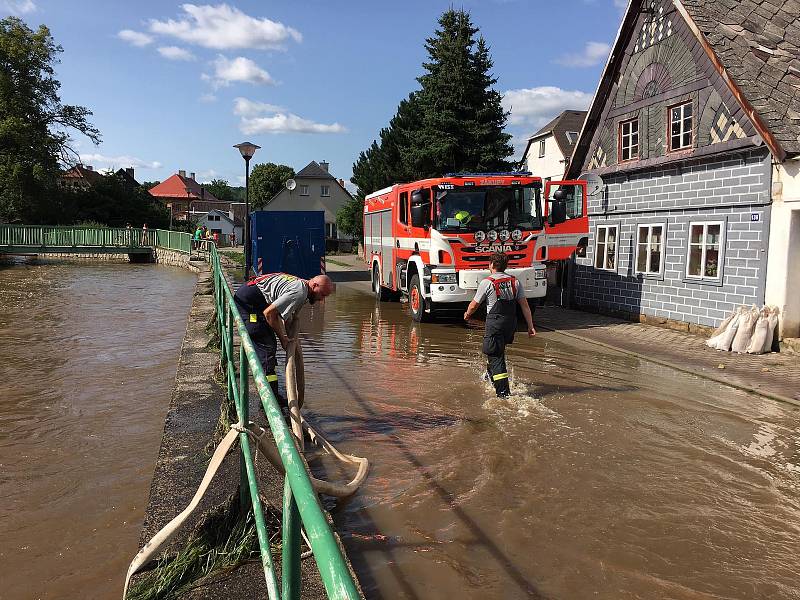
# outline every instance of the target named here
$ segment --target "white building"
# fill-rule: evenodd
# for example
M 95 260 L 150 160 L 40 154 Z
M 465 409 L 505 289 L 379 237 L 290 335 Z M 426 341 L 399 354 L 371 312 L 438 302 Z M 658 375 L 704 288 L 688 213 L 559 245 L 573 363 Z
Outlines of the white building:
M 199 226 L 205 225 L 212 233 L 218 233 L 221 245 L 231 245 L 231 234 L 235 232 L 236 244 L 241 246 L 243 238 L 243 223 L 234 217 L 233 212 L 226 212 L 217 209 L 213 209 L 205 213 L 190 213 L 192 217 L 196 219 Z
M 297 173 L 295 177 L 296 187 L 292 190 L 284 188 L 269 201 L 263 210 L 269 211 L 282 210 L 315 211 L 325 211 L 325 235 L 327 239 L 349 239 L 338 233 L 336 225 L 336 212 L 353 198 L 345 188 L 343 179 L 338 180 L 328 172 L 328 163 L 323 161 L 319 163 L 312 161 Z
M 563 179 L 574 145 L 577 140 L 587 113 L 586 111 L 566 110 L 530 137 L 523 155 L 523 166 L 535 176 L 540 177 L 544 180 L 559 180 Z

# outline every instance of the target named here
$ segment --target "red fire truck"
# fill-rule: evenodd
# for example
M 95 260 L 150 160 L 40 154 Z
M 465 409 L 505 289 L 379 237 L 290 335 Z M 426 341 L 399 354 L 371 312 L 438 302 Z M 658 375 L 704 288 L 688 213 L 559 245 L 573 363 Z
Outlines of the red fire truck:
M 529 300 L 545 297 L 547 289 L 546 263 L 567 259 L 589 239 L 585 181 L 543 181 L 527 172 L 449 174 L 441 177 L 394 185 L 367 195 L 364 208 L 364 258 L 371 270 L 373 292 L 380 301 L 407 296 L 414 321 L 429 320 L 442 311 L 463 308 L 473 297 L 479 282 L 489 274 L 489 262 L 492 252 L 503 251 L 510 257 L 507 272 L 518 277 Z

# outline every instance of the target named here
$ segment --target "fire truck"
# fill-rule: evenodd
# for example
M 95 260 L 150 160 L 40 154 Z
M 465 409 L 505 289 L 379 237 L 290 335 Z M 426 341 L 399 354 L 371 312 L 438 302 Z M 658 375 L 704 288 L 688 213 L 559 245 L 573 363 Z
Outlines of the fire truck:
M 506 173 L 463 173 L 389 186 L 366 196 L 364 208 L 364 259 L 370 268 L 373 294 L 381 301 L 406 297 L 414 321 L 428 321 L 449 310 L 461 309 L 473 298 L 479 282 L 489 275 L 490 254 L 499 251 L 506 253 L 509 259 L 508 272 L 519 279 L 530 303 L 544 297 L 547 291 L 547 264 L 567 259 L 579 248 L 585 248 L 588 240 L 588 223 L 585 181 L 546 181 L 527 172 Z

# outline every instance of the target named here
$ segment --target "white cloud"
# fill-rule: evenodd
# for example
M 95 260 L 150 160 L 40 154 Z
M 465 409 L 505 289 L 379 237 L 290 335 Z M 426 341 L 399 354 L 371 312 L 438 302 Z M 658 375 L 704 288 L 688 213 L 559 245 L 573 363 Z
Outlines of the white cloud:
M 37 5 L 31 0 L 0 0 L 0 13 L 7 13 L 13 15 L 21 15 L 30 13 L 37 10 Z
M 552 86 L 541 86 L 532 88 L 511 90 L 505 92 L 502 100 L 503 108 L 512 112 L 509 119 L 510 125 L 522 125 L 539 128 L 566 109 L 581 110 L 587 109 L 592 99 L 592 94 L 576 90 L 565 90 Z
M 184 14 L 175 20 L 171 19 L 163 21 L 151 18 L 148 29 L 155 34 L 174 37 L 184 42 L 215 49 L 282 49 L 288 40 L 302 41 L 302 36 L 297 30 L 266 18 L 251 17 L 235 7 L 224 4 L 215 6 L 207 5 L 198 5 L 186 3 L 181 6 Z
M 80 154 L 81 163 L 95 166 L 101 166 L 113 169 L 132 167 L 146 169 L 158 169 L 162 167 L 162 163 L 157 161 L 146 161 L 135 157 L 124 155 L 114 157 L 96 153 Z
M 234 101 L 234 114 L 241 117 L 240 124 L 240 131 L 246 135 L 263 134 L 292 133 L 314 133 L 318 134 L 337 133 L 343 133 L 348 130 L 338 123 L 326 124 L 317 123 L 288 112 L 282 107 L 270 104 L 252 101 L 238 96 Z M 257 116 L 266 114 L 272 116 Z
M 616 8 L 625 10 L 624 9 L 628 7 L 628 0 L 613 0 L 613 3 Z
M 267 117 L 260 117 L 242 118 L 240 124 L 240 131 L 246 135 L 289 133 L 314 133 L 318 134 L 343 133 L 348 130 L 338 123 L 328 124 L 317 123 L 290 113 L 280 113 Z
M 148 34 L 127 29 L 118 32 L 117 37 L 137 47 L 143 47 L 148 45 L 153 42 L 153 38 Z
M 211 93 L 204 93 L 199 97 L 199 101 L 205 103 L 211 103 L 216 102 L 217 98 L 218 97 Z
M 284 108 L 275 105 L 252 101 L 242 97 L 237 97 L 234 101 L 234 114 L 243 117 L 251 117 L 266 113 L 278 113 L 285 112 Z
M 159 47 L 158 51 L 161 56 L 170 60 L 181 61 L 191 61 L 195 60 L 195 56 L 186 49 L 175 46 L 166 46 L 164 47 Z
M 603 42 L 595 42 L 591 41 L 587 42 L 582 52 L 565 54 L 555 60 L 556 63 L 569 67 L 588 67 L 603 63 L 607 58 L 610 51 L 610 45 Z
M 214 71 L 213 75 L 203 74 L 202 79 L 210 81 L 215 88 L 228 86 L 234 82 L 244 82 L 254 84 L 267 84 L 274 85 L 275 81 L 271 77 L 268 72 L 261 68 L 253 61 L 244 57 L 237 57 L 232 60 L 220 55 L 212 64 Z

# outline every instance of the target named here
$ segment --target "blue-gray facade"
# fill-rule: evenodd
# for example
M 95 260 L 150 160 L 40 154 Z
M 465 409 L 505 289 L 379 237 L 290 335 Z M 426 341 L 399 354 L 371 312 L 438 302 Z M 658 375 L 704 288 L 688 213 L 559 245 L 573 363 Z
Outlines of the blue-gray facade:
M 575 306 L 636 315 L 646 315 L 714 327 L 738 305 L 764 304 L 767 250 L 769 236 L 771 171 L 769 154 L 764 150 L 752 150 L 743 153 L 692 162 L 657 170 L 605 177 L 607 191 L 589 198 L 590 231 L 586 257 L 576 258 L 573 283 L 573 302 Z M 689 228 L 692 223 L 721 223 L 720 267 L 715 277 L 692 277 L 686 274 L 689 251 Z M 664 228 L 661 260 L 655 273 L 637 273 L 637 236 L 642 225 L 658 225 Z M 617 226 L 615 261 L 612 269 L 595 268 L 599 226 Z

